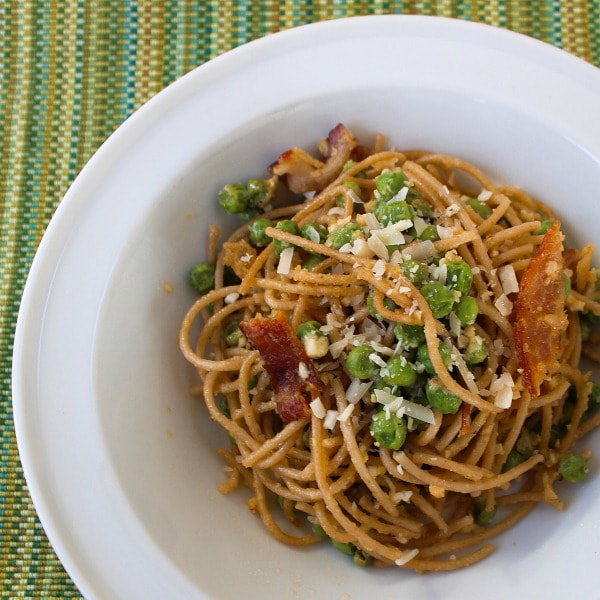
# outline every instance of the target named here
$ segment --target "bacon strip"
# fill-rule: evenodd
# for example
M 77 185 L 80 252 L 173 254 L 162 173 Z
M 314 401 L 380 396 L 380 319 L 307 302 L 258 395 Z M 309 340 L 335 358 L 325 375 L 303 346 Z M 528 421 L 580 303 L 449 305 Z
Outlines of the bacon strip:
M 295 147 L 281 154 L 277 161 L 270 166 L 271 172 L 285 180 L 288 187 L 295 193 L 305 193 L 311 191 L 320 191 L 334 180 L 350 157 L 352 151 L 357 145 L 357 141 L 352 134 L 342 124 L 338 124 L 329 134 L 326 140 L 322 141 L 319 148 L 326 160 L 325 164 L 315 159 L 303 150 Z
M 240 324 L 240 328 L 249 341 L 259 352 L 263 360 L 274 391 L 277 405 L 277 411 L 285 424 L 311 415 L 308 403 L 324 390 L 324 386 L 312 361 L 306 354 L 303 346 L 285 317 L 282 313 L 278 313 L 274 318 L 266 318 L 260 315 Z M 299 371 L 301 362 L 307 367 L 308 375 L 305 379 L 301 378 Z
M 515 304 L 516 322 L 514 328 L 515 345 L 525 385 L 534 399 L 540 392 L 540 386 L 550 371 L 557 367 L 561 344 L 561 337 L 568 324 L 565 308 L 566 296 L 563 277 L 564 264 L 563 251 L 563 236 L 560 230 L 560 223 L 556 221 L 546 234 L 524 273 L 520 285 L 520 291 Z

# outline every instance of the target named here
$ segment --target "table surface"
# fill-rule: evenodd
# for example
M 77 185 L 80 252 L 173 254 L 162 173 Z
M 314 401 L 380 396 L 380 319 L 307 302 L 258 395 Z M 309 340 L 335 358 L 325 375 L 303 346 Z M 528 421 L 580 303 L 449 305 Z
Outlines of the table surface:
M 0 591 L 3 597 L 80 597 L 80 593 L 62 567 L 44 533 L 29 496 L 19 460 L 12 417 L 11 369 L 14 329 L 22 291 L 33 256 L 48 223 L 69 185 L 102 142 L 137 108 L 178 77 L 227 50 L 264 35 L 311 22 L 365 14 L 423 14 L 460 18 L 507 28 L 556 45 L 600 67 L 600 0 L 497 1 L 446 0 L 413 2 L 302 0 L 273 1 L 215 0 L 204 1 L 170 0 L 164 2 L 95 0 L 33 1 L 9 0 L 0 4 L 0 331 Z

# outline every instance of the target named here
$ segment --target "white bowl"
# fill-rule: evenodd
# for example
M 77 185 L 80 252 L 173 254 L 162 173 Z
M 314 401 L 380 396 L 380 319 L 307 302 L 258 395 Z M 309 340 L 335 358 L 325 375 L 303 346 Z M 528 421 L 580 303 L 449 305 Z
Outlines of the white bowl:
M 367 142 L 376 131 L 386 133 L 398 148 L 429 148 L 461 156 L 478 164 L 498 179 L 517 184 L 552 205 L 563 220 L 573 245 L 595 239 L 600 215 L 600 120 L 600 71 L 550 46 L 500 29 L 437 18 L 387 16 L 348 19 L 302 27 L 248 44 L 204 65 L 170 86 L 129 119 L 100 149 L 74 183 L 52 220 L 31 270 L 20 312 L 14 352 L 14 410 L 19 447 L 31 495 L 47 534 L 70 575 L 88 598 L 303 598 L 326 599 L 466 597 L 491 598 L 572 596 L 596 598 L 600 479 L 595 472 L 585 485 L 560 487 L 570 506 L 563 514 L 542 506 L 499 540 L 499 551 L 476 567 L 454 573 L 420 576 L 404 570 L 360 570 L 328 546 L 301 550 L 289 548 L 272 539 L 246 507 L 244 491 L 223 497 L 215 489 L 224 476 L 215 448 L 226 443 L 225 435 L 209 422 L 203 404 L 187 395 L 191 372 L 176 344 L 180 320 L 193 298 L 184 280 L 188 266 L 203 258 L 207 230 L 211 221 L 233 228 L 215 203 L 220 185 L 265 173 L 266 166 L 291 145 L 311 146 L 340 120 Z M 588 443 L 597 449 L 600 441 L 596 434 Z M 163 291 L 165 282 L 175 286 L 172 294 Z

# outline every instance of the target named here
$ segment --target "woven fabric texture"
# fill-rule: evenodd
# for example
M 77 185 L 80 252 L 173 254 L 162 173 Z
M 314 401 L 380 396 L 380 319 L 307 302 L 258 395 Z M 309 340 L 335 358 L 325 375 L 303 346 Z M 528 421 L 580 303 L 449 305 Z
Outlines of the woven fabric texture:
M 81 597 L 53 551 L 38 520 L 24 480 L 15 440 L 11 399 L 11 362 L 14 331 L 22 291 L 33 256 L 48 222 L 73 179 L 108 135 L 143 103 L 185 72 L 236 46 L 267 34 L 312 22 L 357 15 L 394 13 L 438 15 L 482 22 L 509 29 L 549 42 L 600 67 L 600 0 L 553 0 L 525 2 L 521 0 L 441 0 L 404 2 L 321 0 L 218 0 L 118 1 L 102 0 L 22 1 L 0 0 L 0 385 L 0 594 L 4 597 Z

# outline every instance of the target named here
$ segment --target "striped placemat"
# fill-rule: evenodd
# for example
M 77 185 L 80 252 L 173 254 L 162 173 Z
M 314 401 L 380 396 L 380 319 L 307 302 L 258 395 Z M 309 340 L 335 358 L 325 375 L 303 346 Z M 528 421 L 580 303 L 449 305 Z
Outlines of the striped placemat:
M 356 15 L 396 13 L 438 15 L 483 22 L 527 34 L 560 47 L 600 67 L 600 0 L 555 0 L 524 2 L 519 0 L 369 2 L 333 0 L 276 0 L 138 1 L 79 0 L 39 1 L 0 0 L 0 274 L 2 285 L 0 292 L 0 590 L 2 597 L 80 597 L 80 593 L 64 571 L 38 521 L 24 481 L 15 441 L 11 402 L 11 359 L 14 328 L 21 295 L 32 258 L 51 216 L 75 176 L 107 136 L 138 107 L 164 87 L 194 67 L 238 45 L 273 32 L 316 21 Z

